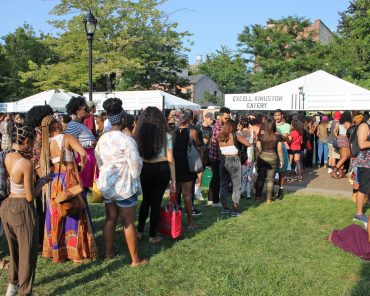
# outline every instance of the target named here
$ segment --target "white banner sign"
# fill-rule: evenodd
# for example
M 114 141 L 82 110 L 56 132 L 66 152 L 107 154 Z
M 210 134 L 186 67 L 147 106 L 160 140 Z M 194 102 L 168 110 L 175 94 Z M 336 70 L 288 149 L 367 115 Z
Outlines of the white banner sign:
M 303 98 L 298 94 L 292 94 L 291 96 L 281 95 L 268 95 L 246 94 L 225 94 L 225 106 L 233 110 L 274 110 L 278 109 L 287 110 L 303 110 Z

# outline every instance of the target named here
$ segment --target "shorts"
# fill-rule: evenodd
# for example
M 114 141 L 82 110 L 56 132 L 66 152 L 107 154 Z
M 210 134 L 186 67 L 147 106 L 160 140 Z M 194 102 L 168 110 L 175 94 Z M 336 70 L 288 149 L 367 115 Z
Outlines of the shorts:
M 300 155 L 301 154 L 301 150 L 289 150 L 289 154 L 294 155 L 295 154 L 299 154 Z
M 339 148 L 349 148 L 349 140 L 347 136 L 345 135 L 338 135 L 337 140 L 338 149 Z
M 136 192 L 134 195 L 127 199 L 120 199 L 112 200 L 104 197 L 103 200 L 104 204 L 109 204 L 114 202 L 118 207 L 123 208 L 129 208 L 137 205 L 138 196 Z
M 370 193 L 370 168 L 368 168 L 358 167 L 357 171 L 357 175 L 359 183 L 359 192 L 360 192 L 366 195 Z
M 340 159 L 340 154 L 336 152 L 333 146 L 334 145 L 330 143 L 328 144 L 329 156 L 328 154 L 329 158 Z

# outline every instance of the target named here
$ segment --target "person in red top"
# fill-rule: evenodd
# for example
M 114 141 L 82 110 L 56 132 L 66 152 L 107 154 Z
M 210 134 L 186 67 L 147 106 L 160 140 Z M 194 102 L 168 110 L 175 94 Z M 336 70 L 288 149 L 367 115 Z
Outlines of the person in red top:
M 96 111 L 96 107 L 94 102 L 92 101 L 87 101 L 86 103 L 90 110 L 90 116 L 84 120 L 83 124 L 88 128 L 95 137 L 97 137 L 96 128 L 95 122 L 94 115 Z
M 291 127 L 292 129 L 289 136 L 290 148 L 290 163 L 293 164 L 293 158 L 297 168 L 298 181 L 302 181 L 302 172 L 300 159 L 301 155 L 301 146 L 303 138 L 303 126 L 297 119 L 293 119 L 291 123 Z

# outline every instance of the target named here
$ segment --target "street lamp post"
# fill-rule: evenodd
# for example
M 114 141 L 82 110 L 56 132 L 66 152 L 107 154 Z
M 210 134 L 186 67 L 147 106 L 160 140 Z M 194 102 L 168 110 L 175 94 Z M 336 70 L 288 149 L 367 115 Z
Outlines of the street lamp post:
M 299 87 L 299 91 L 300 99 L 302 99 L 302 108 L 304 111 L 305 107 L 305 95 L 303 89 L 303 87 Z
M 95 17 L 92 13 L 90 8 L 89 13 L 85 16 L 84 21 L 85 30 L 88 42 L 89 58 L 88 65 L 89 85 L 89 101 L 92 101 L 92 43 L 94 35 L 96 29 L 97 21 Z

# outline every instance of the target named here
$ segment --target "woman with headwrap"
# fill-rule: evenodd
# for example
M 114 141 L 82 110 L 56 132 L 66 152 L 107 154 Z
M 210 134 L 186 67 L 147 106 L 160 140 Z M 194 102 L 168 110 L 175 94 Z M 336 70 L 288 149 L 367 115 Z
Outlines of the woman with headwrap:
M 97 180 L 97 185 L 103 196 L 103 200 L 105 205 L 106 219 L 103 230 L 105 250 L 105 259 L 110 261 L 114 256 L 113 247 L 114 235 L 118 217 L 120 218 L 132 262 L 130 266 L 134 267 L 148 263 L 147 260 L 140 259 L 138 252 L 136 230 L 134 225 L 138 195 L 141 189 L 140 182 L 140 175 L 142 167 L 142 160 L 140 156 L 134 139 L 122 133 L 123 121 L 125 118 L 125 113 L 122 107 L 122 101 L 117 98 L 109 98 L 103 104 L 103 108 L 107 111 L 108 119 L 113 128 L 101 136 L 97 144 L 95 152 L 98 166 L 100 171 L 99 177 Z

